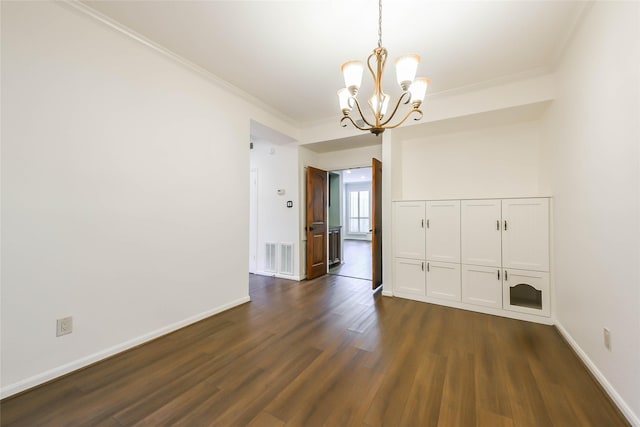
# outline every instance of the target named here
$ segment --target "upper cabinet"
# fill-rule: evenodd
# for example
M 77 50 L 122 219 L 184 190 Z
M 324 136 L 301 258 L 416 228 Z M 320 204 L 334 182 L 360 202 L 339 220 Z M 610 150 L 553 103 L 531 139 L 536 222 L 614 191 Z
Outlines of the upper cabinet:
M 460 263 L 460 200 L 453 201 L 432 201 L 426 202 L 426 259 L 431 261 L 455 263 Z
M 504 268 L 539 271 L 549 271 L 549 198 L 531 198 L 529 199 L 506 199 L 502 201 L 502 264 Z
M 463 264 L 494 267 L 500 267 L 502 255 L 501 246 L 501 230 L 502 226 L 501 215 L 501 200 L 462 200 L 461 205 L 461 227 L 462 231 L 461 246 L 461 255 Z
M 404 201 L 394 203 L 393 237 L 394 253 L 394 257 L 425 260 L 425 201 L 412 202 Z
M 461 252 L 463 264 L 537 271 L 549 271 L 549 198 L 524 198 L 520 199 L 465 200 L 461 202 Z

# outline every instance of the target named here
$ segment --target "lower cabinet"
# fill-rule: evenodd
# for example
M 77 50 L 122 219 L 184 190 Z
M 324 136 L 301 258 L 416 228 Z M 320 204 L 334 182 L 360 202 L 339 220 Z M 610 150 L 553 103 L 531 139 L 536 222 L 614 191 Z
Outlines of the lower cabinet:
M 426 278 L 425 273 L 425 261 L 412 259 L 400 258 L 394 258 L 394 286 L 397 292 L 421 296 L 425 296 L 425 282 Z
M 427 296 L 430 297 L 456 301 L 460 301 L 461 297 L 461 273 L 460 264 L 455 263 L 437 262 L 427 262 L 426 284 Z
M 511 311 L 537 315 L 550 316 L 550 302 L 549 295 L 550 291 L 549 280 L 549 274 L 544 272 L 508 269 L 503 269 L 503 309 Z
M 468 265 L 462 265 L 462 301 L 466 303 L 496 308 L 503 308 L 502 300 L 503 296 L 502 273 L 500 268 Z

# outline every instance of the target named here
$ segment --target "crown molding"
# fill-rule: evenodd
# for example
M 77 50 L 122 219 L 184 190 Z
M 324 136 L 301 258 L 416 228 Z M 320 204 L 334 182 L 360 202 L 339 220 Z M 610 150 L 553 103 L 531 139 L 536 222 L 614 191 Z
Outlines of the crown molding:
M 78 0 L 61 0 L 55 3 L 64 4 L 101 23 L 112 29 L 121 33 L 141 44 L 179 64 L 190 71 L 204 78 L 218 87 L 233 95 L 237 96 L 288 124 L 296 129 L 300 129 L 300 124 L 270 105 L 216 75 L 204 68 L 179 55 L 167 48 L 153 41 L 122 24 L 87 5 Z
M 431 100 L 470 93 L 481 90 L 498 87 L 512 83 L 530 80 L 547 75 L 552 75 L 551 67 L 543 66 L 512 74 L 505 75 L 500 77 L 440 91 L 436 92 L 427 93 L 423 105 L 428 103 Z M 342 116 L 337 112 L 335 116 L 327 117 L 303 123 L 305 127 L 323 126 L 334 122 L 337 124 Z

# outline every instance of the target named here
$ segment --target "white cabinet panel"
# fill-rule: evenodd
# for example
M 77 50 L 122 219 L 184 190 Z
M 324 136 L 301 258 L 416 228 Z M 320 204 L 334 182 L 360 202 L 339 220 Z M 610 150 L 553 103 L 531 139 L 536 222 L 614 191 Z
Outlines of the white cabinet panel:
M 432 297 L 456 301 L 460 301 L 461 297 L 461 275 L 460 264 L 437 262 L 427 262 L 427 296 Z
M 502 282 L 502 273 L 500 268 L 478 266 L 462 265 L 462 301 L 466 303 L 490 307 L 499 308 L 503 308 L 502 299 L 503 295 Z
M 421 259 L 425 259 L 425 202 L 394 202 L 394 225 L 393 230 L 394 256 L 400 258 Z
M 477 311 L 499 313 L 516 318 L 550 315 L 549 252 L 549 198 L 543 198 L 422 201 L 403 201 L 393 203 L 393 289 L 401 296 L 448 305 L 458 306 Z M 462 303 L 452 305 L 448 301 Z
M 401 258 L 394 258 L 394 290 L 397 292 L 425 296 L 425 262 L 420 260 L 407 259 Z
M 503 255 L 502 264 L 504 268 L 541 271 L 549 271 L 549 207 L 547 198 L 532 198 L 530 199 L 506 199 L 502 201 L 502 251 Z
M 501 267 L 501 200 L 464 200 L 461 204 L 461 242 L 462 263 L 476 265 L 497 267 Z
M 503 283 L 503 308 L 507 310 L 536 315 L 550 316 L 549 283 L 549 274 L 545 272 L 504 269 L 503 274 L 504 278 Z
M 455 263 L 460 263 L 460 200 L 453 201 L 435 201 L 426 203 L 426 260 Z

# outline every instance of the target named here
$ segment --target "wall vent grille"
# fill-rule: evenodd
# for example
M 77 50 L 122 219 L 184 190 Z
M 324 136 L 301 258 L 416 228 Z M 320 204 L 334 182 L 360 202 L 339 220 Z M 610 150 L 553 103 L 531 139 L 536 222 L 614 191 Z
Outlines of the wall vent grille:
M 276 271 L 276 243 L 270 242 L 265 243 L 265 266 L 264 268 L 266 272 L 270 272 L 275 273 Z
M 293 257 L 293 247 L 294 247 L 293 243 L 280 243 L 280 274 L 292 275 L 294 274 L 293 269 L 294 262 Z

